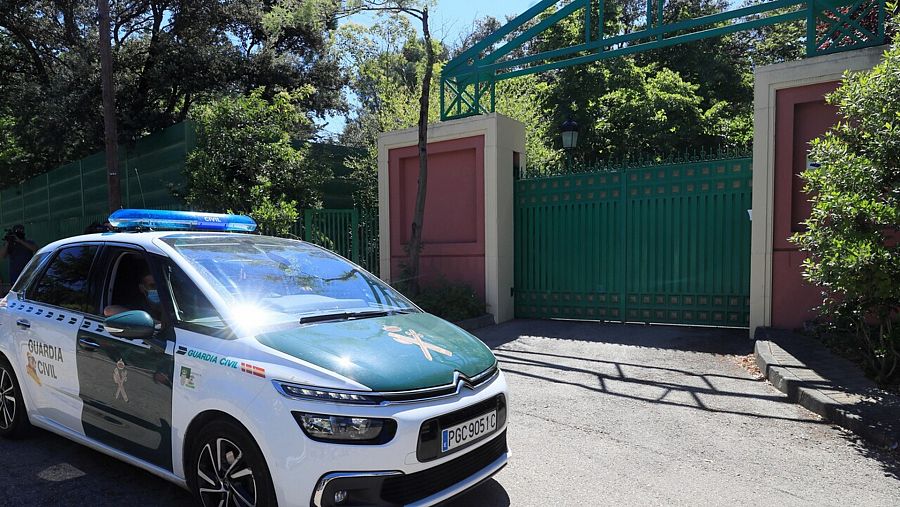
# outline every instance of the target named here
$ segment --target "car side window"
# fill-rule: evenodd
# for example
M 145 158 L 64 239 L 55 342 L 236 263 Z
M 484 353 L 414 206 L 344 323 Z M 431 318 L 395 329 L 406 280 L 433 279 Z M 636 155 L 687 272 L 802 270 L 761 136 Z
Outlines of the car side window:
M 225 322 L 207 298 L 188 276 L 176 265 L 167 262 L 165 272 L 172 297 L 176 320 L 181 324 L 185 324 L 189 327 L 199 326 L 213 330 L 223 331 L 227 329 Z
M 27 293 L 26 297 L 31 300 L 86 313 L 97 313 L 96 305 L 89 296 L 89 275 L 94 258 L 98 249 L 97 245 L 79 245 L 61 249 L 51 261 L 45 271 Z
M 106 272 L 106 283 L 101 302 L 103 316 L 108 317 L 130 310 L 138 310 L 145 311 L 157 321 L 161 321 L 161 308 L 155 280 L 146 257 L 142 252 L 118 247 L 110 248 L 109 263 Z
M 11 292 L 17 293 L 23 290 L 34 275 L 44 260 L 49 254 L 48 252 L 42 252 L 32 257 L 20 276 L 11 289 Z

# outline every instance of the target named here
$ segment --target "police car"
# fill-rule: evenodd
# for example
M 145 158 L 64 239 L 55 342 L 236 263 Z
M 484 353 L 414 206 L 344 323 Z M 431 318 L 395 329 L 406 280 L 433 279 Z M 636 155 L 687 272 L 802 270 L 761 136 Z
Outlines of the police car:
M 57 433 L 190 489 L 202 506 L 272 506 L 433 505 L 487 480 L 507 463 L 507 385 L 491 351 L 476 338 L 449 323 L 425 313 L 381 280 L 335 254 L 305 242 L 250 234 L 257 225 L 245 216 L 146 210 L 118 210 L 109 221 L 119 232 L 79 236 L 58 241 L 40 249 L 0 305 L 0 436 L 21 437 L 32 425 Z

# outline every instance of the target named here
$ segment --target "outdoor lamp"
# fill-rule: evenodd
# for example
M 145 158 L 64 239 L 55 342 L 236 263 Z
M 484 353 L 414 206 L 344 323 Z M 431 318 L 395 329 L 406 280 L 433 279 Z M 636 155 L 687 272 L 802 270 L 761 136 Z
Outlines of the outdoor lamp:
M 579 127 L 577 123 L 570 116 L 562 123 L 560 128 L 563 148 L 567 149 L 572 149 L 577 146 Z

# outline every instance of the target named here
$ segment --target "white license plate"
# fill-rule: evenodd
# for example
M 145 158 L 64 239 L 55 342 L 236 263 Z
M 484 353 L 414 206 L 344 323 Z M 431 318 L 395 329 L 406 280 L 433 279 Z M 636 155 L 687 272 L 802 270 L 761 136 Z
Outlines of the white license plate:
M 441 436 L 442 446 L 442 452 L 447 452 L 457 447 L 477 440 L 491 433 L 497 429 L 497 416 L 496 411 L 492 411 L 457 425 L 444 429 Z

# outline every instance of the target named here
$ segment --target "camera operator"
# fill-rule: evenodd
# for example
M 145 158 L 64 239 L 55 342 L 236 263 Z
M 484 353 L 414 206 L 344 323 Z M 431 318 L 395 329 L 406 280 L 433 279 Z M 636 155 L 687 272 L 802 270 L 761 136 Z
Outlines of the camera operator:
M 23 225 L 17 224 L 11 229 L 6 231 L 4 238 L 5 242 L 0 249 L 0 259 L 9 256 L 9 265 L 10 283 L 15 283 L 21 272 L 38 248 L 35 242 L 25 238 L 25 229 Z

